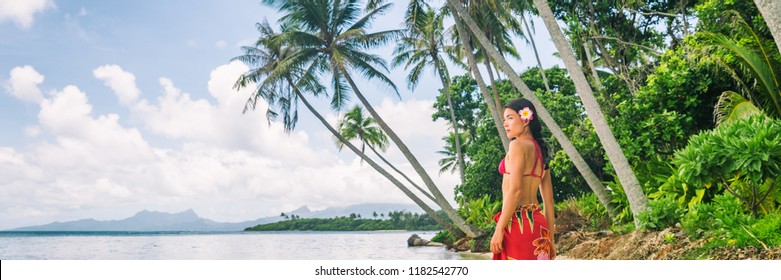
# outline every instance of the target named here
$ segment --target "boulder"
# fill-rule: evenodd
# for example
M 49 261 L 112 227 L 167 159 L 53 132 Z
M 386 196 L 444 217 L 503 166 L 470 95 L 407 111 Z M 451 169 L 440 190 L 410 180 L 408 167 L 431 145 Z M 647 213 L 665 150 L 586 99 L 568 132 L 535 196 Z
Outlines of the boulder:
M 423 239 L 416 234 L 414 234 L 408 238 L 407 242 L 409 247 L 416 246 L 425 246 L 431 242 L 428 240 Z

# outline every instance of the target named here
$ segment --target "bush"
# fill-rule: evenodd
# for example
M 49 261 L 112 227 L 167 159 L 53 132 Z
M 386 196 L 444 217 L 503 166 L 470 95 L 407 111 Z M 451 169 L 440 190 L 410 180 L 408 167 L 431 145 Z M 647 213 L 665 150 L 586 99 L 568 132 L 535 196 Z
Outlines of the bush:
M 556 226 L 557 232 L 577 230 L 594 231 L 599 231 L 610 225 L 610 220 L 607 213 L 607 209 L 601 204 L 595 194 L 590 193 L 577 198 L 571 198 L 559 203 L 555 205 L 555 212 L 557 217 L 556 222 Z
M 449 231 L 445 230 L 438 232 L 430 241 L 442 243 L 447 245 L 451 245 L 455 242 L 455 238 Z
M 715 211 L 715 207 L 709 203 L 695 204 L 681 219 L 681 224 L 685 232 L 690 236 L 694 238 L 701 238 L 706 232 L 711 231 L 715 222 L 713 212 Z
M 479 228 L 490 228 L 491 230 L 494 228 L 495 222 L 493 219 L 494 215 L 501 210 L 501 201 L 491 201 L 491 197 L 488 195 L 484 195 L 480 198 L 474 199 L 467 201 L 462 201 L 461 207 L 458 211 L 461 216 L 469 223 Z
M 778 187 L 779 174 L 781 174 L 781 121 L 770 119 L 760 114 L 720 126 L 712 131 L 707 131 L 692 137 L 684 149 L 676 153 L 673 162 L 677 168 L 680 182 L 675 188 L 676 197 L 681 197 L 681 201 L 690 207 L 700 202 L 706 202 L 714 196 L 725 192 L 725 187 L 743 198 L 751 211 L 756 215 L 758 210 L 767 204 L 761 204 L 758 198 Z
M 665 197 L 655 200 L 649 202 L 649 206 L 647 210 L 638 213 L 639 227 L 643 229 L 660 230 L 672 226 L 678 222 L 684 211 L 677 203 L 674 197 L 670 196 L 665 196 Z
M 576 205 L 581 215 L 588 220 L 595 220 L 604 219 L 608 218 L 607 210 L 601 203 L 595 194 L 591 193 L 579 198 L 575 200 Z
M 760 219 L 755 222 L 749 229 L 758 240 L 760 240 L 770 247 L 776 247 L 781 246 L 781 213 L 776 212 L 767 215 Z

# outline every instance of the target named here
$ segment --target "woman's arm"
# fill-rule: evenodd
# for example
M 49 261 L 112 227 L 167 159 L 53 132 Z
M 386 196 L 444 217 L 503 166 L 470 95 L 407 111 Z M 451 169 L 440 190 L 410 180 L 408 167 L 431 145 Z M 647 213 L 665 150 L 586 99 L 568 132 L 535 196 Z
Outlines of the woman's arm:
M 554 202 L 551 178 L 551 176 L 547 170 L 545 170 L 543 177 L 541 181 L 540 189 L 544 207 L 544 214 L 546 218 L 549 228 L 550 239 L 551 245 L 551 253 L 550 258 L 554 259 L 556 255 L 555 240 L 554 236 L 555 234 L 555 202 Z
M 525 160 L 525 156 L 524 149 L 529 147 L 524 147 L 523 142 L 530 143 L 526 141 L 519 141 L 517 140 L 510 143 L 507 156 L 505 160 L 505 165 L 506 171 L 510 173 L 509 175 L 504 175 L 503 181 L 502 210 L 496 225 L 494 234 L 491 240 L 490 248 L 493 253 L 498 253 L 502 250 L 503 230 L 509 223 L 520 201 L 521 189 L 521 181 Z M 505 184 L 505 180 L 510 181 Z

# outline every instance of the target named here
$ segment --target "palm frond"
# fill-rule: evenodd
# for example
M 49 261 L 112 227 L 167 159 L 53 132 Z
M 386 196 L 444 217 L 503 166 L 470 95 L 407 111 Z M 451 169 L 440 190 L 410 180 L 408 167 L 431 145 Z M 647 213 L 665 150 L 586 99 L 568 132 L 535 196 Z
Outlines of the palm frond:
M 740 119 L 748 118 L 750 116 L 761 113 L 761 110 L 750 101 L 738 93 L 731 91 L 725 91 L 720 96 L 714 108 L 714 117 L 717 125 L 720 125 L 724 123 L 730 123 Z
M 781 93 L 777 79 L 768 62 L 755 52 L 748 48 L 737 44 L 723 35 L 719 34 L 709 34 L 709 38 L 718 46 L 728 50 L 739 58 L 738 62 L 742 65 L 744 69 L 751 73 L 751 76 L 756 78 L 759 86 L 757 90 L 761 93 L 764 98 L 771 100 L 776 113 L 773 115 L 781 116 Z

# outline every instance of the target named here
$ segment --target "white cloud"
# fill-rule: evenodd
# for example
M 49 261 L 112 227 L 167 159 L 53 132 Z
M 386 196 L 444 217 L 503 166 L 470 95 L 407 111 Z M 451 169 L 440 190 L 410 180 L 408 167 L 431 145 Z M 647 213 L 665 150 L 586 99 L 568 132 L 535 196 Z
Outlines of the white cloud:
M 40 126 L 34 125 L 30 125 L 32 126 L 27 126 L 24 128 L 24 132 L 27 137 L 32 137 L 30 138 L 36 137 L 42 133 L 42 130 Z
M 49 8 L 54 8 L 55 6 L 53 0 L 26 0 L 22 1 L 16 0 L 0 0 L 0 23 L 7 20 L 12 21 L 22 28 L 24 29 L 28 29 L 32 26 L 34 19 L 34 14 L 42 12 Z
M 92 105 L 88 102 L 86 94 L 74 86 L 66 86 L 62 91 L 54 92 L 52 99 L 45 99 L 41 104 L 41 110 L 38 116 L 41 126 L 54 135 L 57 140 L 57 144 L 43 143 L 37 146 L 37 152 L 49 160 L 44 165 L 66 168 L 76 165 L 83 166 L 99 167 L 115 164 L 136 163 L 154 160 L 155 156 L 151 148 L 143 138 L 138 130 L 134 128 L 124 128 L 118 122 L 119 116 L 115 114 L 102 115 L 96 117 L 92 116 Z
M 112 89 L 118 97 L 120 101 L 123 105 L 130 105 L 136 102 L 140 94 L 140 90 L 136 87 L 134 75 L 125 71 L 120 67 L 116 65 L 105 65 L 97 68 L 93 71 L 93 75 L 104 82 L 104 84 Z
M 10 72 L 10 79 L 4 83 L 4 87 L 8 93 L 20 100 L 34 103 L 38 103 L 43 100 L 43 95 L 38 87 L 44 80 L 44 76 L 37 72 L 32 66 L 26 65 L 27 66 L 14 67 Z
M 164 93 L 155 99 L 147 98 L 138 90 L 132 73 L 123 71 L 119 66 L 103 66 L 93 71 L 129 110 L 139 128 L 121 125 L 118 113 L 96 115 L 86 93 L 75 86 L 68 86 L 41 100 L 37 124 L 29 124 L 26 130 L 31 137 L 44 133 L 52 136 L 38 138 L 22 150 L 0 146 L 0 229 L 91 217 L 107 219 L 124 218 L 141 209 L 171 212 L 194 208 L 199 214 L 218 221 L 242 221 L 273 215 L 305 205 L 315 209 L 369 202 L 412 203 L 409 199 L 386 179 L 347 150 L 342 151 L 343 160 L 333 152 L 333 140 L 323 143 L 319 136 L 310 140 L 309 134 L 322 135 L 322 129 L 294 132 L 288 136 L 278 122 L 268 126 L 265 116 L 266 105 L 261 99 L 256 110 L 244 114 L 240 113 L 252 88 L 237 92 L 232 87 L 236 77 L 249 69 L 239 61 L 214 68 L 207 86 L 208 98 L 197 98 L 177 87 L 169 78 L 159 78 Z M 386 100 L 376 108 L 413 150 L 447 197 L 451 197 L 457 177 L 449 174 L 438 177 L 435 157 L 431 149 L 420 153 L 430 145 L 436 146 L 447 130 L 442 123 L 430 121 L 430 101 L 416 100 L 397 102 Z M 387 156 L 411 177 L 418 178 L 397 150 L 390 148 Z M 171 141 L 167 147 L 155 147 L 146 140 L 153 133 Z M 336 123 L 336 116 L 331 115 L 328 122 Z
M 224 49 L 229 45 L 224 40 L 220 40 L 215 43 L 215 47 L 219 49 Z

